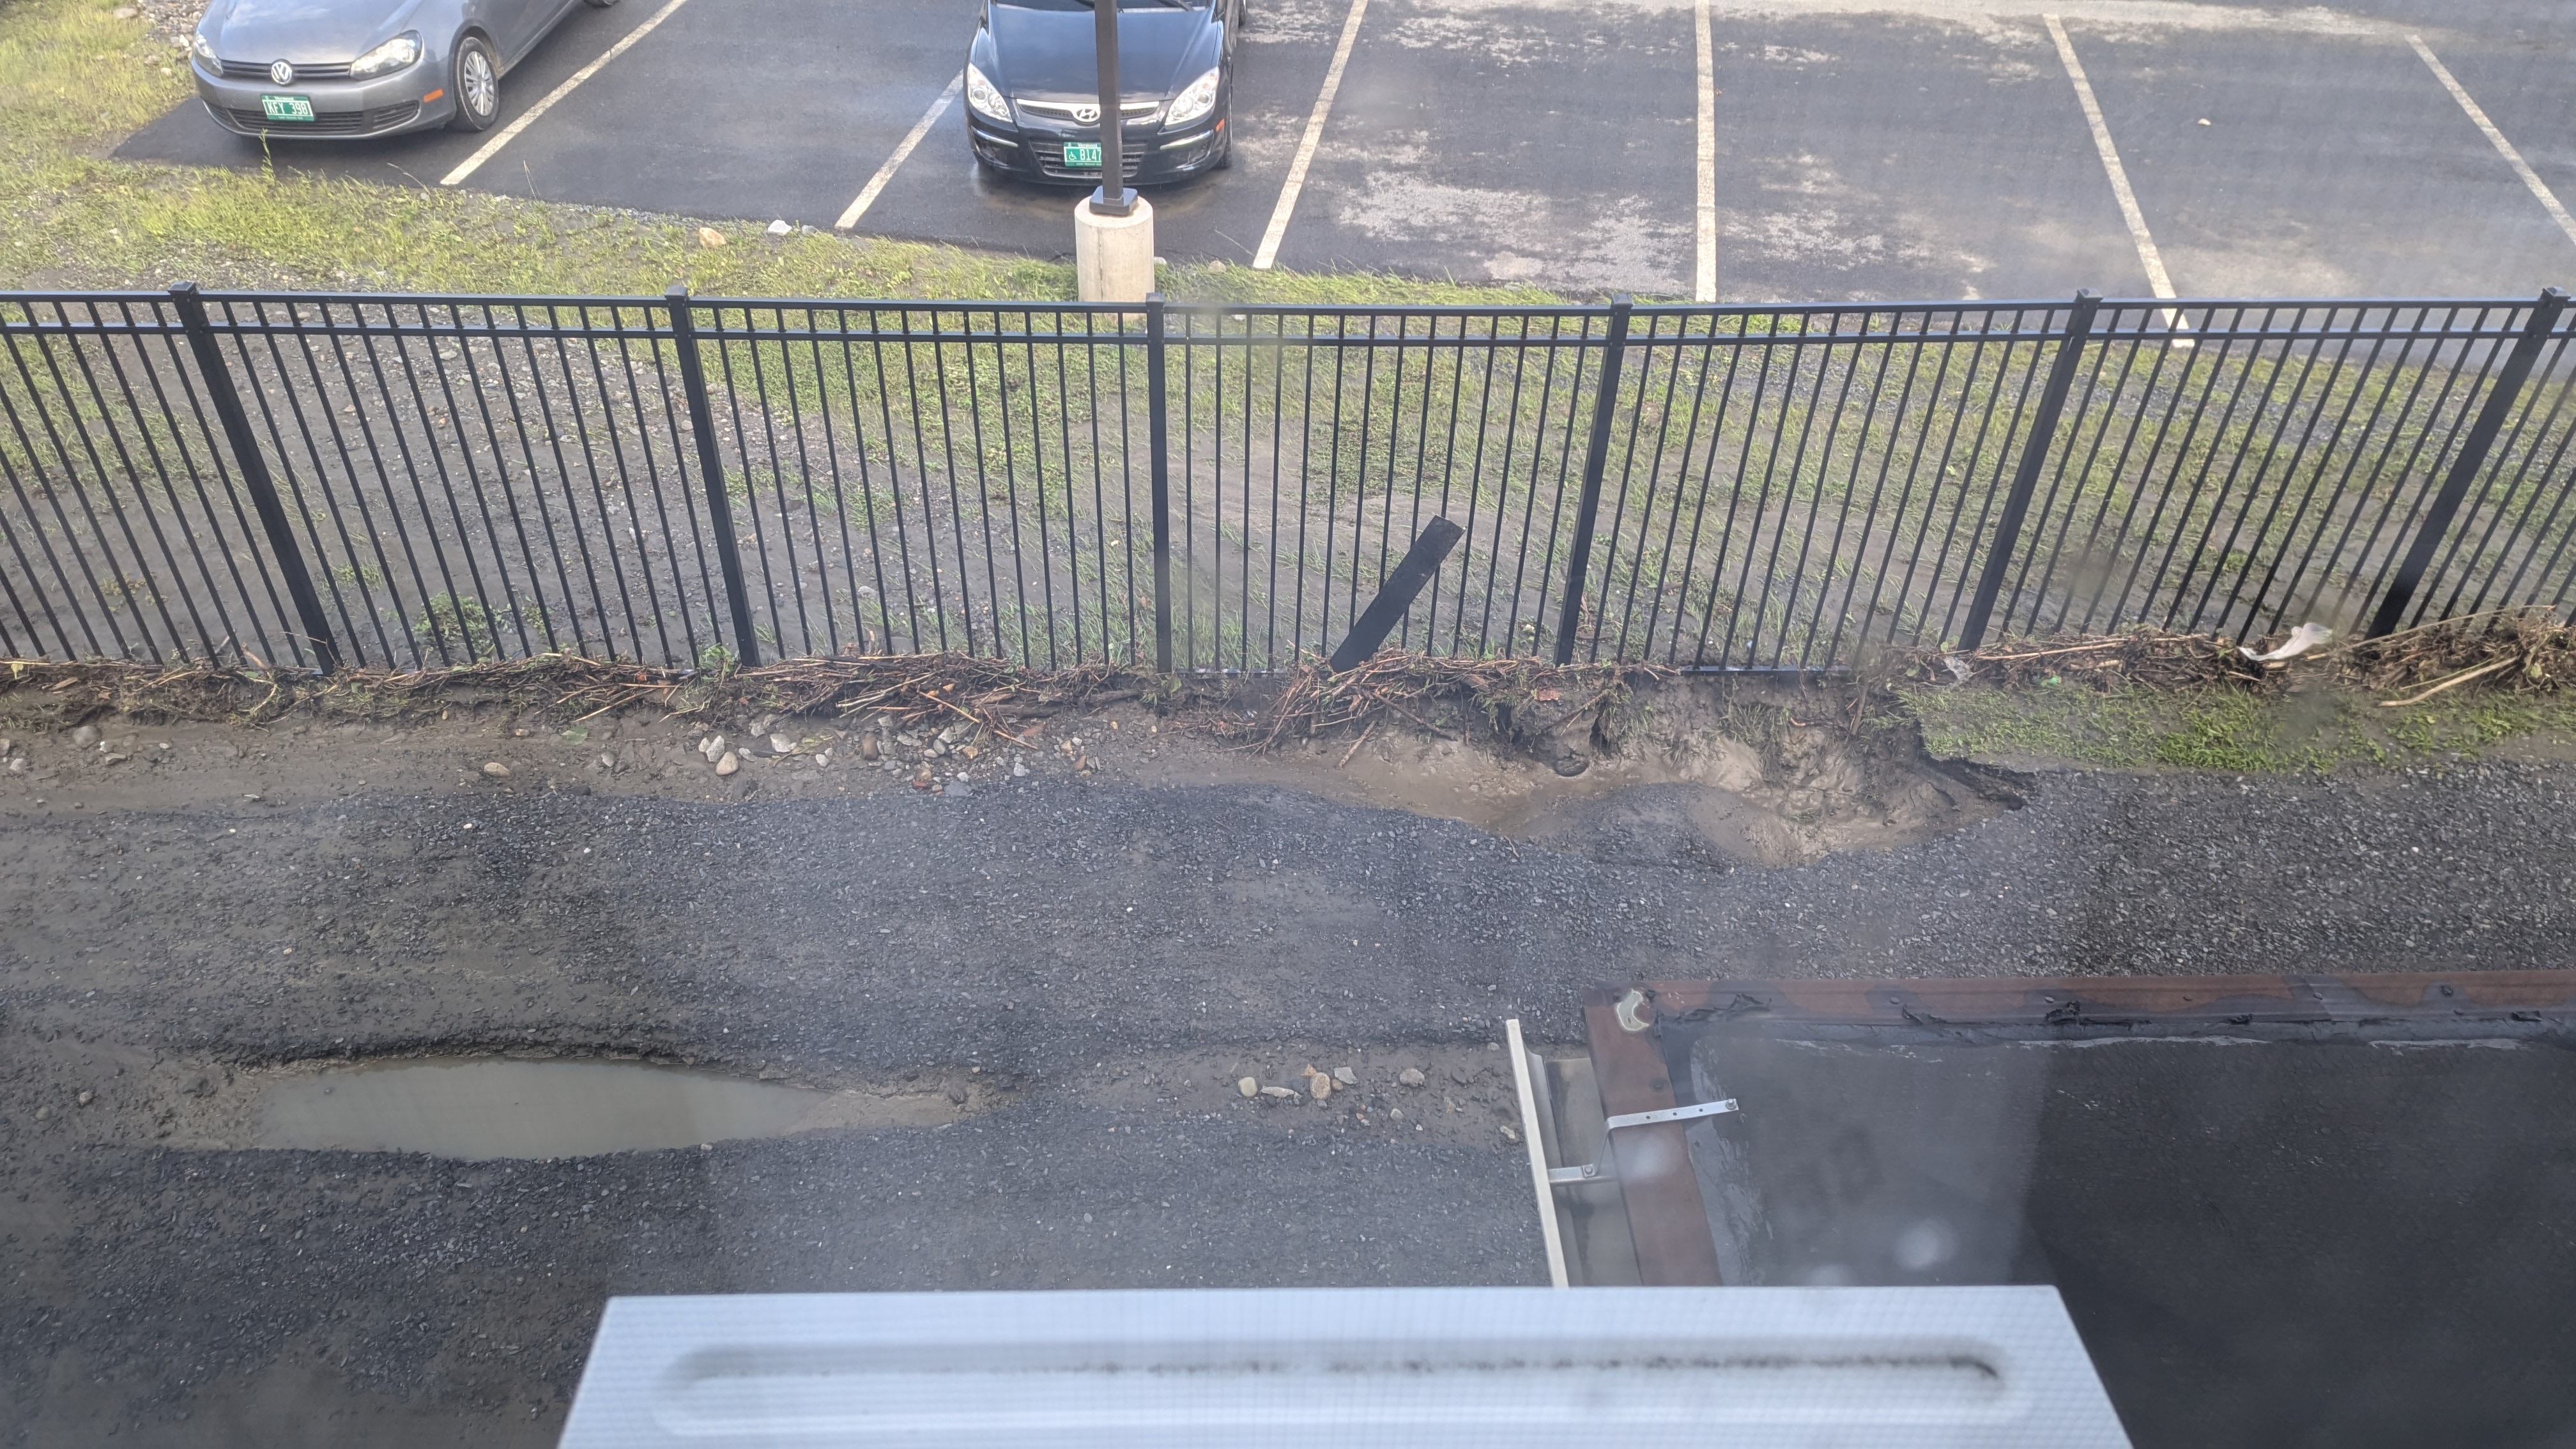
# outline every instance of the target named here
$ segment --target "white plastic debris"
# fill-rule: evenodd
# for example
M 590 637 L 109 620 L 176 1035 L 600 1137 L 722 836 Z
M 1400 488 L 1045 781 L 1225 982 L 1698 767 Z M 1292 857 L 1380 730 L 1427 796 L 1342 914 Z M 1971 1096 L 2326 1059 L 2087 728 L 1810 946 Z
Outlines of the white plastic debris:
M 2248 647 L 2240 646 L 2240 653 L 2250 661 L 2260 663 L 2271 663 L 2289 660 L 2326 643 L 2333 637 L 2332 629 L 2313 623 L 2303 623 L 2295 628 L 2282 644 L 2271 651 L 2259 653 Z

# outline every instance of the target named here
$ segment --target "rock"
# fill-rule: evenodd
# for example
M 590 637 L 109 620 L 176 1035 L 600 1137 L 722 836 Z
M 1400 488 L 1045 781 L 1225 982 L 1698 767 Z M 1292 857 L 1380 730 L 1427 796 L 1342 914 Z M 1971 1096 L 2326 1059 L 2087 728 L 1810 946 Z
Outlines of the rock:
M 602 753 L 597 759 L 597 767 L 604 772 L 613 772 L 616 768 L 616 761 L 614 755 Z
M 727 238 L 723 233 L 711 227 L 701 226 L 697 233 L 698 241 L 702 248 L 711 249 L 724 247 L 727 243 Z
M 104 756 L 104 763 L 108 765 L 115 765 L 131 758 L 129 754 L 119 753 L 110 753 Z
M 1319 1072 L 1309 1077 L 1311 1095 L 1319 1103 L 1328 1099 L 1334 1088 L 1333 1078 L 1327 1074 Z
M 716 772 L 720 777 L 733 775 L 740 767 L 740 760 L 734 752 L 727 751 L 716 762 Z
M 773 734 L 767 740 L 774 755 L 789 755 L 796 749 L 796 743 L 783 735 Z
M 1408 1067 L 1399 1074 L 1398 1081 L 1406 1087 L 1419 1088 L 1426 1084 L 1426 1076 L 1420 1069 Z
M 36 1120 L 41 1121 L 47 1120 L 51 1115 L 51 1106 L 40 1106 L 34 1115 Z
M 96 743 L 101 733 L 93 726 L 83 725 L 74 729 L 71 733 L 71 740 L 75 745 L 86 746 Z
M 768 235 L 774 237 L 782 237 L 792 234 L 794 228 L 785 219 L 774 219 L 765 230 Z
M 1210 261 L 1207 267 L 1208 272 L 1222 274 L 1227 270 L 1228 264 L 1221 259 Z
M 972 788 L 970 783 L 962 780 L 948 784 L 945 789 L 945 793 L 951 797 L 966 797 L 972 794 Z
M 1347 1066 L 1335 1068 L 1332 1073 L 1333 1079 L 1343 1086 L 1357 1086 L 1358 1080 L 1355 1070 Z
M 83 1090 L 77 1094 L 76 1100 L 77 1104 L 84 1107 L 91 1104 L 94 1099 L 94 1093 L 88 1090 Z
M 859 747 L 860 758 L 864 761 L 873 762 L 881 758 L 881 747 L 877 736 L 870 734 L 861 735 Z
M 717 734 L 703 739 L 698 746 L 699 752 L 706 758 L 711 761 L 719 757 L 725 751 L 726 743 L 724 736 Z
M 485 776 L 496 779 L 505 779 L 510 777 L 512 772 L 506 765 L 496 761 L 486 762 L 480 769 Z
M 1257 1096 L 1259 1091 L 1259 1085 L 1254 1077 L 1247 1076 L 1239 1079 L 1236 1084 L 1239 1094 L 1245 1098 L 1251 1098 Z
M 1292 1089 L 1274 1086 L 1264 1086 L 1259 1089 L 1262 1096 L 1285 1100 L 1296 1100 L 1301 1095 Z
M 818 768 L 829 766 L 832 751 L 826 750 L 818 753 L 812 757 L 814 763 Z
M 1011 773 L 1013 778 L 1025 778 L 1029 773 L 1024 761 L 1014 759 Z
M 1449 1072 L 1453 1081 L 1461 1085 L 1469 1083 L 1474 1075 L 1471 1069 L 1462 1063 L 1453 1065 Z
M 1513 1126 L 1506 1124 L 1500 1127 L 1501 1134 L 1509 1142 L 1517 1144 L 1521 1139 L 1519 1133 Z
M 1558 753 L 1552 763 L 1552 767 L 1558 776 L 1571 778 L 1583 774 L 1588 768 L 1591 761 L 1588 755 L 1571 746 Z

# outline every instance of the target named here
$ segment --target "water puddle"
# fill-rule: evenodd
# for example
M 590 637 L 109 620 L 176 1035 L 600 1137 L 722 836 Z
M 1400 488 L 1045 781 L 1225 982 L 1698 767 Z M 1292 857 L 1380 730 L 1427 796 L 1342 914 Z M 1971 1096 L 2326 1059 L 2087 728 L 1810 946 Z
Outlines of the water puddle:
M 271 1081 L 260 1094 L 252 1145 L 268 1148 L 422 1153 L 458 1159 L 539 1159 L 690 1147 L 719 1140 L 782 1136 L 815 1130 L 934 1125 L 960 1119 L 981 1106 L 964 1092 L 937 1088 L 889 1091 L 809 1089 L 626 1062 L 470 1058 L 334 1068 Z

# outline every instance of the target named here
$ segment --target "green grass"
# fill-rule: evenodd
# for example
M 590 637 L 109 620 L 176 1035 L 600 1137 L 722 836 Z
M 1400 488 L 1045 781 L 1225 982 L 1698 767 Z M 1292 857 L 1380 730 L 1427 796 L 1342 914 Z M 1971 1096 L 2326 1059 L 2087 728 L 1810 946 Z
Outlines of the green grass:
M 0 246 L 0 288 L 158 287 L 186 279 L 212 287 L 477 291 L 516 294 L 657 295 L 675 281 L 706 295 L 1058 300 L 1074 295 L 1071 266 L 952 247 L 811 232 L 771 240 L 758 221 L 711 220 L 730 240 L 718 249 L 699 245 L 700 218 L 655 218 L 407 184 L 379 184 L 121 162 L 107 155 L 123 137 L 191 96 L 185 57 L 150 35 L 144 21 L 113 16 L 113 0 L 0 0 L 0 213 L 10 219 Z M 1307 275 L 1183 265 L 1166 272 L 1166 291 L 1177 297 L 1288 303 L 1546 303 L 1560 299 L 1532 289 L 1466 286 L 1363 274 Z
M 2390 764 L 2474 754 L 2510 740 L 2545 738 L 2576 742 L 2576 698 L 2560 695 L 2480 694 L 2398 710 L 2383 709 L 2373 697 L 2336 689 L 2263 698 L 2228 686 L 2164 692 L 2041 686 L 2022 689 L 1906 687 L 1899 694 L 1922 731 L 1926 751 L 1939 758 L 2054 760 L 2114 769 L 2178 769 L 2257 774 L 2327 771 L 2354 762 Z

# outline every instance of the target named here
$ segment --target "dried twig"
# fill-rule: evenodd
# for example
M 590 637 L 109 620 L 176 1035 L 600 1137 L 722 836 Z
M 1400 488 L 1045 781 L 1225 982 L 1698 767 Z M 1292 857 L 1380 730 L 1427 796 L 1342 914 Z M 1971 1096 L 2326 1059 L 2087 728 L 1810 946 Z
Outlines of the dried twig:
M 2418 704 L 2457 686 L 2520 662 L 2518 656 L 2508 656 L 2451 675 L 2440 682 L 2408 698 L 2380 701 L 2381 708 L 2397 708 Z
M 1374 730 L 1376 720 L 1372 719 L 1338 760 L 1335 768 L 1339 769 L 1347 766 Z

